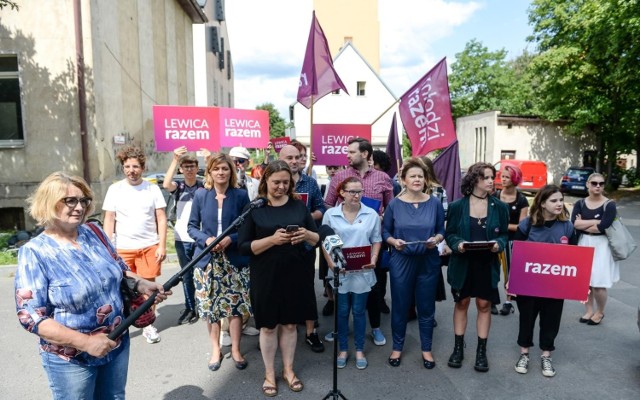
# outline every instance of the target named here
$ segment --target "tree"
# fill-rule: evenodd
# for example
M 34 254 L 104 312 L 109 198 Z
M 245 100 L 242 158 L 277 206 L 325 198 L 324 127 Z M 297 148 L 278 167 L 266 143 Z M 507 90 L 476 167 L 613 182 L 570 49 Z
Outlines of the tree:
M 9 7 L 13 10 L 19 11 L 19 7 L 17 3 L 13 1 L 9 0 L 0 0 L 0 10 L 8 6 Z
M 624 0 L 534 0 L 529 11 L 529 20 L 533 27 L 533 35 L 529 40 L 538 46 L 539 54 L 533 61 L 533 69 L 539 82 L 540 111 L 545 118 L 553 120 L 562 118 L 571 120 L 570 129 L 575 133 L 591 130 L 598 136 L 609 161 L 609 173 L 615 161 L 617 151 L 640 150 L 640 136 L 637 128 L 640 121 L 640 77 L 637 68 L 640 57 L 640 2 Z
M 281 137 L 285 136 L 285 130 L 286 126 L 285 121 L 280 115 L 279 112 L 272 103 L 265 103 L 256 107 L 257 110 L 265 110 L 269 112 L 270 128 L 270 138 L 274 138 Z
M 532 97 L 527 95 L 528 91 L 528 65 L 532 56 L 527 52 L 511 63 L 506 61 L 507 52 L 503 49 L 491 52 L 477 40 L 473 39 L 465 45 L 464 51 L 456 54 L 456 60 L 451 67 L 452 71 L 449 77 L 452 107 L 452 112 L 454 119 L 465 115 L 492 110 L 499 110 L 504 113 L 515 114 L 532 114 L 533 106 L 531 102 Z

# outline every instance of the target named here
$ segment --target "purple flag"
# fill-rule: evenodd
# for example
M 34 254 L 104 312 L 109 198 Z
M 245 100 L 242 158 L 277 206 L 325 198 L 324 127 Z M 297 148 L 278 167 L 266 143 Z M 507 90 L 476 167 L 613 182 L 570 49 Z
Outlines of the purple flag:
M 340 79 L 333 66 L 332 58 L 329 49 L 326 38 L 320 25 L 315 15 L 314 10 L 306 51 L 299 82 L 299 88 L 296 100 L 307 108 L 311 106 L 313 96 L 313 103 L 328 94 L 338 89 L 341 89 L 348 94 L 347 89 Z
M 418 156 L 425 155 L 434 150 L 447 147 L 457 138 L 452 118 L 447 73 L 446 59 L 444 57 L 435 67 L 428 72 L 402 96 L 399 108 L 400 116 L 412 146 L 412 156 Z
M 396 175 L 398 171 L 398 161 L 402 161 L 401 150 L 401 146 L 399 143 L 397 128 L 396 115 L 394 112 L 392 123 L 388 137 L 386 147 L 386 151 L 390 158 L 391 163 L 391 167 L 387 174 L 393 179 Z
M 446 191 L 449 202 L 454 201 L 462 197 L 460 186 L 461 186 L 461 173 L 459 157 L 458 142 L 456 139 L 452 144 L 447 147 L 438 157 L 433 160 L 433 165 L 436 176 Z

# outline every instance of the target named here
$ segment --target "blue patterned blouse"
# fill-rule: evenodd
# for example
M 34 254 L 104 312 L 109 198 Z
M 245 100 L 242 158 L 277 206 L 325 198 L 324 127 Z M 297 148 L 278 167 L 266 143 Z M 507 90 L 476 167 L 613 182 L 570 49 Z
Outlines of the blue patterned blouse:
M 25 329 L 37 335 L 39 323 L 50 318 L 67 327 L 88 334 L 109 333 L 124 320 L 122 299 L 119 289 L 124 270 L 128 270 L 126 264 L 116 262 L 100 239 L 87 227 L 82 225 L 77 228 L 79 249 L 69 244 L 60 244 L 44 233 L 31 240 L 18 251 L 18 267 L 14 281 L 17 317 Z M 83 365 L 94 366 L 106 364 L 116 357 L 125 346 L 120 345 L 102 358 L 97 358 L 71 347 L 54 345 L 40 338 L 40 350 L 53 353 L 70 362 Z M 117 341 L 128 341 L 129 337 L 126 331 Z

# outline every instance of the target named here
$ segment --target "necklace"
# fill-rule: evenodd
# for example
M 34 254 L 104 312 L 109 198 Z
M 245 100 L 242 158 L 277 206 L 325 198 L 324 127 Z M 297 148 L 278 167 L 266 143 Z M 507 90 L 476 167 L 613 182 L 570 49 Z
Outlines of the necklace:
M 471 194 L 472 196 L 477 198 L 483 200 L 487 199 L 488 195 L 487 193 L 484 197 L 481 197 L 476 195 L 472 192 Z

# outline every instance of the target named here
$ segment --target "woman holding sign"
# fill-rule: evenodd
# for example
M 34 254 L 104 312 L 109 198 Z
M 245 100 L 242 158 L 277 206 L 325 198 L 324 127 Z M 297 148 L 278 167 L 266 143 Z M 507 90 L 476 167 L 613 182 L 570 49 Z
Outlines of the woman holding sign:
M 518 295 L 516 299 L 519 312 L 519 331 L 517 343 L 521 347 L 519 359 L 515 367 L 516 372 L 523 374 L 528 373 L 529 355 L 529 348 L 533 346 L 533 337 L 536 319 L 540 316 L 539 346 L 542 351 L 541 363 L 542 373 L 544 377 L 553 377 L 556 372 L 552 365 L 551 351 L 555 350 L 554 341 L 559 331 L 564 301 L 563 299 L 557 299 Z M 559 187 L 552 185 L 546 185 L 536 195 L 530 210 L 530 216 L 521 221 L 516 232 L 515 240 L 562 244 L 578 244 L 573 224 L 569 221 L 569 215 L 564 203 L 564 199 Z
M 453 368 L 460 368 L 464 357 L 464 338 L 467 322 L 467 314 L 471 297 L 476 297 L 477 319 L 476 323 L 478 339 L 474 369 L 480 372 L 485 372 L 489 370 L 486 347 L 491 321 L 491 302 L 497 295 L 497 285 L 500 279 L 500 264 L 498 255 L 507 246 L 509 215 L 507 205 L 491 195 L 494 189 L 495 167 L 486 163 L 476 163 L 469 168 L 461 183 L 461 191 L 465 197 L 449 204 L 446 229 L 446 240 L 453 252 L 450 258 L 447 274 L 455 304 L 453 317 L 455 340 L 454 350 L 449 359 L 448 365 Z
M 393 349 L 388 361 L 391 366 L 398 367 L 401 362 L 409 310 L 415 298 L 417 309 L 423 364 L 426 369 L 435 368 L 435 362 L 431 352 L 435 306 L 435 296 L 440 270 L 440 260 L 437 245 L 444 240 L 444 209 L 439 200 L 424 191 L 432 184 L 427 180 L 428 170 L 424 163 L 415 157 L 404 162 L 400 176 L 406 189 L 400 196 L 392 200 L 385 211 L 383 219 L 383 238 L 392 249 L 389 265 L 391 296 L 393 305 L 392 312 L 392 327 Z
M 323 224 L 331 227 L 342 239 L 344 243 L 342 250 L 347 260 L 347 267 L 339 272 L 345 273 L 340 279 L 340 285 L 338 289 L 338 334 L 339 352 L 337 360 L 337 368 L 345 368 L 349 356 L 348 351 L 349 313 L 353 312 L 354 342 L 356 353 L 356 368 L 365 369 L 368 364 L 364 352 L 364 348 L 366 325 L 366 308 L 368 295 L 377 280 L 373 270 L 379 255 L 382 240 L 380 221 L 377 211 L 365 206 L 361 201 L 364 186 L 358 177 L 348 177 L 337 186 L 337 192 L 343 202 L 339 205 L 328 210 L 323 217 Z M 335 265 L 325 252 L 325 258 L 332 272 Z
M 620 279 L 619 264 L 613 258 L 605 230 L 611 226 L 617 214 L 616 204 L 603 195 L 605 180 L 602 174 L 594 173 L 587 178 L 588 197 L 575 203 L 571 216 L 571 220 L 580 234 L 579 245 L 591 247 L 595 249 L 591 276 L 589 297 L 585 304 L 586 310 L 584 315 L 578 321 L 590 325 L 599 325 L 604 317 L 604 310 L 607 299 L 607 289 Z M 594 302 L 597 308 L 594 312 Z

